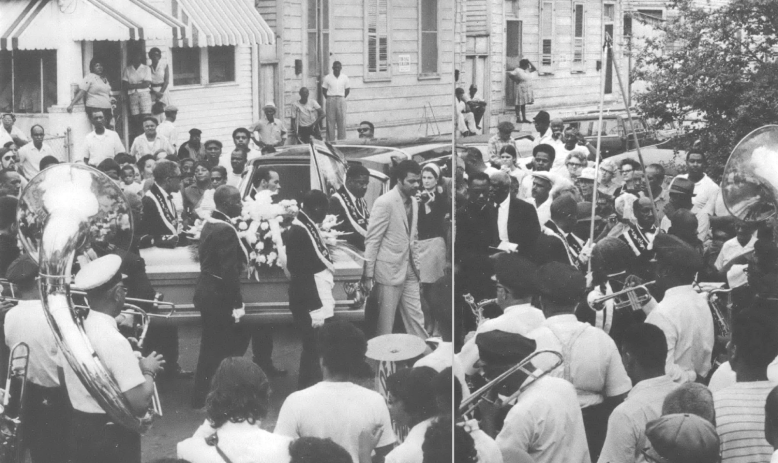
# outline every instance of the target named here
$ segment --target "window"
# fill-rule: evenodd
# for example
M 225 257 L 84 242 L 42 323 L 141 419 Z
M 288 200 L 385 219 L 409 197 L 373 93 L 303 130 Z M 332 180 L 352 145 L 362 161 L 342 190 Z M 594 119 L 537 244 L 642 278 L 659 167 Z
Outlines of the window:
M 610 22 L 611 23 L 615 21 L 615 5 L 613 4 L 604 4 L 603 14 L 605 23 L 606 22 Z
M 328 73 L 330 68 L 329 61 L 329 0 L 308 0 L 307 17 L 307 34 L 308 38 L 307 45 L 308 73 L 312 76 L 320 76 Z
M 17 50 L 13 51 L 0 51 L 0 110 L 19 113 L 47 113 L 49 107 L 57 104 L 57 74 L 56 51 L 52 50 L 44 50 L 26 51 Z
M 647 16 L 656 20 L 660 20 L 660 22 L 663 18 L 663 10 L 656 10 L 641 9 L 637 10 L 640 15 Z
M 209 83 L 235 82 L 235 52 L 233 46 L 219 46 L 217 47 L 208 47 L 207 51 L 208 55 L 208 67 Z
M 172 48 L 173 82 L 174 86 L 193 85 L 197 85 L 201 84 L 201 75 L 200 48 Z
M 420 22 L 420 66 L 421 74 L 425 75 L 438 73 L 438 0 L 419 0 Z
M 584 5 L 579 3 L 575 3 L 573 11 L 573 65 L 582 68 L 584 63 L 585 49 L 585 24 Z
M 552 55 L 553 51 L 554 31 L 554 25 L 553 21 L 554 17 L 554 1 L 543 1 L 541 9 L 540 26 L 541 30 L 540 34 L 541 52 L 541 67 L 551 67 L 553 62 Z
M 365 7 L 366 20 L 365 21 L 367 30 L 365 35 L 367 39 L 367 72 L 370 74 L 388 74 L 390 70 L 389 63 L 388 24 L 389 20 L 388 11 L 388 0 L 366 0 Z
M 173 86 L 202 85 L 230 82 L 235 82 L 235 46 L 217 46 L 204 48 L 193 47 L 189 48 L 171 48 L 172 61 Z
M 631 37 L 632 35 L 632 17 L 629 13 L 624 15 L 623 30 L 623 35 L 626 37 Z

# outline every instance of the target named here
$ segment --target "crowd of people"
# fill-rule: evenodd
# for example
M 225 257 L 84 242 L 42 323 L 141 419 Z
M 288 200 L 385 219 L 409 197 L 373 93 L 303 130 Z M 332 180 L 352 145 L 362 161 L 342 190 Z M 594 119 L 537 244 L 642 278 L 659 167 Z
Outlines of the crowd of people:
M 481 385 L 525 361 L 524 368 L 502 380 L 487 396 L 508 399 L 498 408 L 484 400 L 474 413 L 458 417 L 463 429 L 471 429 L 473 419 L 499 447 L 504 462 L 762 462 L 775 461 L 775 365 L 778 354 L 775 296 L 778 256 L 771 223 L 742 223 L 727 212 L 719 187 L 706 173 L 706 153 L 692 149 L 686 154 L 685 173 L 666 178 L 664 165 L 647 165 L 628 158 L 617 164 L 605 158 L 595 173 L 596 149 L 575 130 L 541 110 L 534 118 L 533 154 L 528 164 L 518 157 L 513 123 L 503 121 L 489 143 L 488 156 L 471 149 L 459 159 L 455 243 L 455 348 L 457 359 L 472 384 Z M 711 289 L 724 289 L 715 297 L 706 297 Z
M 111 111 L 90 99 L 104 81 L 98 60 L 72 104 L 84 98 L 92 128 L 75 160 L 105 173 L 125 195 L 135 223 L 131 242 L 100 248 L 96 260 L 76 262 L 73 285 L 85 293 L 90 310 L 83 327 L 94 349 L 136 416 L 146 414 L 157 383 L 164 391 L 176 386 L 173 380 L 195 377 L 191 407 L 206 410 L 208 418 L 192 437 L 178 445 L 177 455 L 186 461 L 311 461 L 367 463 L 371 461 L 420 462 L 425 451 L 434 463 L 450 460 L 450 438 L 441 429 L 451 425 L 450 384 L 452 362 L 450 256 L 451 167 L 394 160 L 390 188 L 369 207 L 366 199 L 371 173 L 358 163 L 347 168 L 343 185 L 335 191 L 299 191 L 300 212 L 281 221 L 284 268 L 289 278 L 289 306 L 302 348 L 297 391 L 285 400 L 273 434 L 260 427 L 269 407 L 269 381 L 288 373 L 272 362 L 273 326 L 244 321 L 247 301 L 241 296 L 241 279 L 248 262 L 248 243 L 237 234 L 236 219 L 242 216 L 243 198 L 237 187 L 252 182 L 251 195 L 276 196 L 284 180 L 272 166 L 252 168 L 250 162 L 283 146 L 287 134 L 271 103 L 265 107 L 262 121 L 233 131 L 234 147 L 225 150 L 220 140 L 204 140 L 202 130 L 190 128 L 188 141 L 177 146 L 177 107 L 166 102 L 161 118 L 149 113 L 147 96 L 138 82 L 133 115 L 142 129 L 127 150 L 113 128 Z M 35 125 L 27 136 L 16 127 L 13 114 L 3 114 L 0 155 L 0 278 L 16 286 L 21 302 L 2 300 L 5 317 L 2 363 L 7 365 L 8 347 L 24 341 L 31 349 L 23 444 L 34 462 L 140 462 L 141 436 L 115 423 L 88 391 L 59 350 L 47 323 L 37 288 L 38 266 L 17 241 L 16 210 L 23 187 L 43 170 L 66 161 L 46 145 L 44 127 Z M 126 296 L 152 301 L 159 297 L 146 272 L 142 248 L 195 248 L 201 271 L 192 298 L 201 316 L 202 332 L 196 372 L 184 371 L 180 366 L 176 325 L 151 325 L 141 352 L 134 352 L 126 336 L 134 318 L 120 313 Z M 334 319 L 334 260 L 318 229 L 328 214 L 337 216 L 335 228 L 364 261 L 363 290 L 368 296 L 366 323 L 359 326 Z M 388 397 L 358 384 L 369 384 L 374 377 L 365 359 L 367 339 L 399 331 L 422 338 L 441 337 L 418 365 L 389 377 Z M 302 89 L 297 119 L 314 138 L 323 115 L 320 108 L 311 108 Z M 374 137 L 374 126 L 365 120 L 360 126 L 360 137 Z M 400 443 L 392 426 L 407 426 L 412 432 Z M 126 76 L 133 82 L 142 64 L 139 56 Z M 165 92 L 152 86 L 148 93 L 158 102 Z M 341 97 L 334 82 L 327 101 Z M 141 308 L 151 312 L 159 309 L 149 302 Z M 304 119 L 306 108 L 312 111 L 311 120 Z M 253 358 L 245 357 L 250 342 Z M 201 226 L 195 240 L 191 232 Z

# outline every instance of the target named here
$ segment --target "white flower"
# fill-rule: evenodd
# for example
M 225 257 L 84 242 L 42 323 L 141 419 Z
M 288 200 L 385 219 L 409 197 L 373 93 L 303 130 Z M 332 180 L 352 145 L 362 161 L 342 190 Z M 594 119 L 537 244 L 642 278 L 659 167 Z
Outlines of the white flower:
M 265 255 L 260 254 L 257 258 L 257 262 L 261 263 L 265 263 L 266 261 L 267 260 Z
M 248 229 L 248 226 L 246 222 L 243 221 L 238 224 L 238 229 L 242 231 L 244 231 Z
M 262 221 L 262 222 L 260 225 L 260 229 L 264 231 L 269 229 L 269 225 L 267 221 Z
M 277 253 L 272 251 L 267 255 L 267 256 L 269 260 L 275 260 L 277 257 Z
M 251 262 L 252 261 L 256 261 L 257 257 L 257 253 L 256 252 L 252 252 L 249 254 Z
M 256 249 L 259 251 L 261 251 L 263 250 L 265 246 L 263 242 L 262 241 L 258 241 L 256 245 Z

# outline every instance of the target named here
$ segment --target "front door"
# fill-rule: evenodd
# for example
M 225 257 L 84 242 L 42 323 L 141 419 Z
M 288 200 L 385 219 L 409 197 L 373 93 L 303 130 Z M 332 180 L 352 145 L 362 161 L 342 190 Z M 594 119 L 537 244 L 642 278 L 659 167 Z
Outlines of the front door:
M 307 0 L 307 68 L 306 85 L 309 89 L 311 96 L 316 98 L 323 106 L 323 96 L 321 92 L 321 85 L 323 78 L 329 71 L 330 66 L 329 57 L 329 41 L 330 37 L 329 22 L 329 0 Z

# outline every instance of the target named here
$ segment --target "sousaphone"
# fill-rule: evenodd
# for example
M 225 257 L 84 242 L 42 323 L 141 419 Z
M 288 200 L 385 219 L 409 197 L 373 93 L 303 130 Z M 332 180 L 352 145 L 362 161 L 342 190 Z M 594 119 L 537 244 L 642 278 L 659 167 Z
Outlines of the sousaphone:
M 81 255 L 96 256 L 93 246 L 105 249 L 107 244 L 113 244 L 120 249 L 128 250 L 132 237 L 132 215 L 130 207 L 119 186 L 105 174 L 85 165 L 75 164 L 58 164 L 41 172 L 30 181 L 22 193 L 17 212 L 20 238 L 25 249 L 38 263 L 40 270 L 39 286 L 45 313 L 59 348 L 85 387 L 114 422 L 137 432 L 144 432 L 150 424 L 154 414 L 136 417 L 114 379 L 97 357 L 84 330 L 85 311 L 75 307 L 71 299 L 70 288 L 73 262 Z
M 724 203 L 729 212 L 738 219 L 752 223 L 765 221 L 776 216 L 778 193 L 778 125 L 768 125 L 755 130 L 742 139 L 734 149 L 727 162 L 721 184 L 721 190 Z

